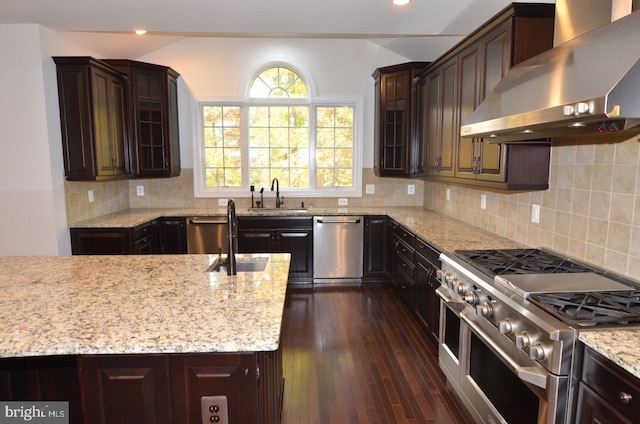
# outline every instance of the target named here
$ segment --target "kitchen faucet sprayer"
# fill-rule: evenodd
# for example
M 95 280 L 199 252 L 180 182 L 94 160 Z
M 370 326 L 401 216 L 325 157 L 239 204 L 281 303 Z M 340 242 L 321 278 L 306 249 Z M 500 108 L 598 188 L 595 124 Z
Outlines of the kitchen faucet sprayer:
M 274 186 L 275 184 L 276 192 L 276 205 L 275 203 L 276 208 L 280 208 L 280 207 L 283 203 L 281 200 L 279 192 L 279 181 L 277 178 L 273 178 L 271 186 L 271 191 L 274 191 Z
M 229 249 L 227 263 L 227 275 L 237 275 L 236 259 L 235 254 L 237 250 L 237 229 L 238 225 L 235 207 L 235 203 L 233 199 L 229 199 L 227 205 L 227 221 L 228 227 Z

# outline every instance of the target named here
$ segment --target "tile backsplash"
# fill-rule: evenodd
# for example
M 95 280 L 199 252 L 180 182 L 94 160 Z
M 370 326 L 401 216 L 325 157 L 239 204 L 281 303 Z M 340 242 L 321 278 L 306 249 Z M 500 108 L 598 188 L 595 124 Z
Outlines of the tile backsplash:
M 640 280 L 640 145 L 638 135 L 627 139 L 613 138 L 585 140 L 569 139 L 553 140 L 550 170 L 550 189 L 542 191 L 511 193 L 484 191 L 480 189 L 430 182 L 425 183 L 425 207 L 458 219 L 533 247 L 545 247 L 555 251 Z M 540 205 L 540 222 L 536 224 L 531 221 L 532 205 Z M 486 210 L 480 207 L 482 194 L 486 196 Z M 447 188 L 450 193 L 450 200 L 446 200 Z
M 107 182 L 66 182 L 67 218 L 68 223 L 73 223 L 98 216 L 131 208 L 218 208 L 217 198 L 194 198 L 193 169 L 182 169 L 180 177 L 164 179 L 142 179 Z M 424 181 L 413 179 L 380 178 L 375 176 L 372 168 L 363 169 L 362 197 L 348 197 L 349 207 L 378 206 L 422 206 L 424 202 Z M 306 206 L 312 204 L 317 207 L 337 207 L 337 198 L 293 198 L 285 197 L 285 205 L 297 205 L 304 200 Z M 250 197 L 235 199 L 238 207 L 250 207 Z M 87 190 L 94 190 L 94 202 L 89 204 Z M 415 194 L 407 195 L 408 184 L 415 185 Z M 374 186 L 374 194 L 365 194 L 367 184 Z M 137 196 L 137 186 L 142 186 L 145 196 Z M 270 193 L 265 193 L 266 199 L 274 196 Z
M 542 191 L 504 193 L 417 179 L 378 178 L 370 167 L 363 170 L 363 197 L 349 199 L 349 206 L 422 206 L 464 221 L 497 234 L 533 247 L 544 247 L 640 280 L 640 149 L 639 136 L 624 139 L 613 138 L 586 140 L 565 139 L 553 141 L 550 171 L 550 189 Z M 148 179 L 105 182 L 66 182 L 67 220 L 71 223 L 131 208 L 217 208 L 217 198 L 193 198 L 193 169 L 183 169 L 180 177 L 166 179 Z M 320 207 L 337 207 L 337 198 L 287 198 L 286 202 L 303 202 Z M 531 222 L 532 205 L 540 205 L 540 223 Z M 250 197 L 236 199 L 237 206 L 250 207 Z M 366 184 L 374 184 L 375 194 L 365 194 Z M 407 195 L 407 184 L 415 184 L 415 195 Z M 136 196 L 136 186 L 144 186 L 145 196 Z M 486 210 L 480 207 L 482 194 L 486 196 Z M 93 190 L 94 202 L 88 203 L 88 190 Z M 450 193 L 450 200 L 446 200 L 447 189 Z

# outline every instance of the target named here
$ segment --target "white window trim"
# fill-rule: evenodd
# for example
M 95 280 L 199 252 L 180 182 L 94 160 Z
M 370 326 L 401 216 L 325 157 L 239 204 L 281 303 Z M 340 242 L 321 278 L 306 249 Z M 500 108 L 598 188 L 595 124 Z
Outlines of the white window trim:
M 248 155 L 246 151 L 248 144 L 248 120 L 244 119 L 243 127 L 241 129 L 241 145 L 243 173 L 243 179 L 246 183 L 246 187 L 238 188 L 220 188 L 206 187 L 203 165 L 204 161 L 204 139 L 201 107 L 202 103 L 212 103 L 220 105 L 237 106 L 242 107 L 241 114 L 246 114 L 249 105 L 262 103 L 260 98 L 252 101 L 248 99 L 213 97 L 195 98 L 194 106 L 195 126 L 194 133 L 196 137 L 194 141 L 194 197 L 201 198 L 251 197 L 248 181 Z M 316 106 L 329 106 L 348 105 L 354 107 L 354 126 L 353 187 L 347 188 L 334 187 L 330 188 L 306 189 L 283 188 L 279 189 L 283 196 L 296 198 L 321 197 L 362 197 L 363 106 L 363 98 L 359 96 L 353 97 L 334 96 L 329 97 L 318 97 L 307 99 L 299 103 Z M 265 193 L 269 191 L 271 182 L 265 180 Z M 315 151 L 311 151 L 311 161 L 315 162 Z M 259 194 L 260 187 L 255 187 L 254 196 Z M 295 103 L 295 99 L 290 99 L 287 104 Z

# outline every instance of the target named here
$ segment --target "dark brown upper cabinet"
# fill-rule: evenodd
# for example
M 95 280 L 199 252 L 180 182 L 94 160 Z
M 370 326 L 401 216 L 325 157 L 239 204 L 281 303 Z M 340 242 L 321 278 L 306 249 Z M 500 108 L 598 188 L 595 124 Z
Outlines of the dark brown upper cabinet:
M 127 77 L 112 67 L 90 57 L 53 57 L 57 67 L 58 89 L 65 173 L 67 180 L 100 180 L 117 178 L 124 174 L 126 163 L 125 148 L 127 137 L 127 131 L 124 102 Z
M 128 76 L 126 95 L 127 124 L 130 136 L 128 150 L 127 176 L 139 178 L 174 177 L 180 175 L 180 159 L 178 113 L 177 81 L 179 74 L 169 67 L 123 59 L 106 59 L 105 62 Z
M 509 6 L 434 62 L 416 78 L 419 116 L 417 134 L 424 146 L 426 173 L 429 177 L 444 181 L 500 189 L 548 189 L 550 142 L 546 140 L 535 143 L 520 143 L 516 145 L 492 143 L 480 138 L 465 138 L 460 136 L 460 127 L 480 103 L 495 87 L 511 67 L 553 47 L 554 4 L 514 4 Z
M 404 64 L 378 68 L 372 75 L 375 80 L 375 90 L 374 171 L 377 176 L 398 177 L 410 177 L 423 175 L 424 169 L 422 146 L 415 132 L 416 106 L 416 88 L 412 83 L 414 77 L 427 66 L 429 62 L 410 62 Z

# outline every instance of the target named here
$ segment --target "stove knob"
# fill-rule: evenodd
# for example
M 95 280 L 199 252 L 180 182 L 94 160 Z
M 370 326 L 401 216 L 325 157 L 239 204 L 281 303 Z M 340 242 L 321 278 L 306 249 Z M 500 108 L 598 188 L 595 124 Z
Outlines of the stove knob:
M 454 290 L 454 289 L 457 285 L 459 282 L 457 278 L 451 275 L 447 277 L 447 285 L 450 289 Z
M 479 301 L 478 296 L 475 292 L 471 291 L 465 294 L 463 300 L 471 305 L 476 305 L 478 302 Z
M 531 345 L 531 338 L 529 334 L 525 332 L 522 332 L 516 336 L 516 346 L 521 349 L 525 349 Z
M 477 313 L 483 316 L 489 318 L 493 316 L 493 306 L 488 302 L 483 302 L 482 304 L 477 306 Z
M 446 284 L 446 278 L 449 273 L 447 271 L 439 269 L 439 270 L 436 271 L 437 278 L 442 284 Z
M 529 355 L 531 359 L 540 361 L 545 359 L 546 353 L 542 344 L 540 343 L 535 343 L 530 347 L 529 351 Z
M 513 332 L 514 330 L 514 326 L 511 320 L 507 318 L 508 319 L 500 320 L 498 323 L 500 333 L 503 334 L 507 335 Z
M 453 289 L 454 289 L 455 293 L 462 295 L 464 294 L 465 288 L 464 284 L 461 282 L 457 281 Z

